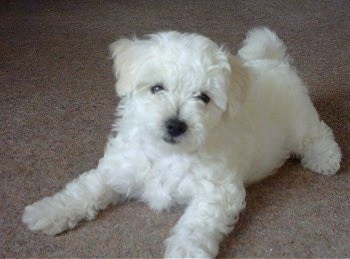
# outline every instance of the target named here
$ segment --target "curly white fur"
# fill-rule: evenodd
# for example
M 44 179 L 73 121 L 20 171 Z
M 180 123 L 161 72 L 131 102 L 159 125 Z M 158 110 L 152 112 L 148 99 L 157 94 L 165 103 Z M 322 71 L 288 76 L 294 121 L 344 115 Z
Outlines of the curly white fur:
M 122 39 L 111 45 L 115 73 L 117 78 L 116 89 L 121 100 L 117 110 L 118 116 L 113 132 L 108 142 L 104 156 L 95 169 L 85 173 L 70 183 L 60 192 L 26 207 L 23 220 L 32 231 L 41 230 L 47 234 L 54 235 L 74 226 L 82 219 L 92 220 L 99 210 L 106 208 L 109 204 L 123 201 L 125 197 L 140 199 L 157 211 L 168 209 L 176 203 L 186 205 L 186 210 L 166 241 L 165 257 L 216 257 L 221 239 L 232 230 L 240 212 L 245 206 L 245 185 L 259 180 L 269 175 L 287 159 L 291 153 L 299 155 L 303 166 L 318 173 L 329 175 L 335 174 L 339 168 L 341 153 L 330 128 L 320 119 L 308 95 L 307 89 L 290 63 L 284 43 L 268 28 L 258 28 L 249 32 L 243 46 L 236 57 L 205 37 L 195 34 L 172 32 L 163 32 L 151 35 L 144 39 Z

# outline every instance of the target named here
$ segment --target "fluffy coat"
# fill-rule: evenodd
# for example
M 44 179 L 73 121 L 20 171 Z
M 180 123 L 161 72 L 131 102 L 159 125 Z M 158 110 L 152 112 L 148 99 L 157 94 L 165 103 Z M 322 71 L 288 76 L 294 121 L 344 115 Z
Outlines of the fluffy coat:
M 236 56 L 202 35 L 174 32 L 163 32 L 140 39 L 121 39 L 111 45 L 111 50 L 114 61 L 114 71 L 117 77 L 116 90 L 121 99 L 117 109 L 117 118 L 103 157 L 96 168 L 83 174 L 69 184 L 60 192 L 26 207 L 23 220 L 31 230 L 53 235 L 76 226 L 79 220 L 92 220 L 100 209 L 105 209 L 109 204 L 123 201 L 127 198 L 135 198 L 145 202 L 156 211 L 166 210 L 175 204 L 183 204 L 187 208 L 166 241 L 165 257 L 213 257 L 217 255 L 220 242 L 231 230 L 245 204 L 245 186 L 268 176 L 292 154 L 300 157 L 302 166 L 323 175 L 334 175 L 340 167 L 341 153 L 330 128 L 320 119 L 308 95 L 308 90 L 292 65 L 283 42 L 269 29 L 262 27 L 250 31 Z

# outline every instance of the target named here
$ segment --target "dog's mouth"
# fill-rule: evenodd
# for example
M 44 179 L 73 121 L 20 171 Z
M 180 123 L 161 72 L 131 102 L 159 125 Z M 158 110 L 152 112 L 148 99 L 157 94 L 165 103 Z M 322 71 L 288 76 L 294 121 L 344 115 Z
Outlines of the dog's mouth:
M 176 144 L 180 142 L 174 137 L 170 136 L 169 136 L 164 136 L 163 139 L 164 141 L 170 144 Z

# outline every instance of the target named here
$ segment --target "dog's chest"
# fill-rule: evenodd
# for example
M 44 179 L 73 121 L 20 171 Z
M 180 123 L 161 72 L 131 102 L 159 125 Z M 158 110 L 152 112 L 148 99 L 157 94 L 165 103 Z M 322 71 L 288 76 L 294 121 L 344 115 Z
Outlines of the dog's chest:
M 167 208 L 175 202 L 178 203 L 187 203 L 189 199 L 193 196 L 193 188 L 195 180 L 194 169 L 195 165 L 194 161 L 187 157 L 177 155 L 173 155 L 152 161 L 150 169 L 145 180 L 144 192 L 143 197 L 151 206 L 158 210 Z

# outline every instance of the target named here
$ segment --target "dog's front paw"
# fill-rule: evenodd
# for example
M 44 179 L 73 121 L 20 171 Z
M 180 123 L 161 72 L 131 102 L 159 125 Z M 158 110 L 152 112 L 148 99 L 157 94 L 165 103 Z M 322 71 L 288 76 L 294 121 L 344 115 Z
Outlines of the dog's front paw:
M 185 237 L 181 238 L 175 235 L 166 240 L 166 249 L 165 253 L 164 258 L 214 258 L 217 252 L 217 248 L 213 249 L 216 251 L 211 251 L 211 244 L 208 243 L 206 246 L 201 245 L 185 238 Z M 202 241 L 206 237 L 201 237 Z
M 42 231 L 46 234 L 51 235 L 55 235 L 62 232 L 69 227 L 69 222 L 68 213 L 65 213 L 63 204 L 51 197 L 47 197 L 30 205 L 26 207 L 22 220 L 27 225 L 30 230 L 35 231 Z

